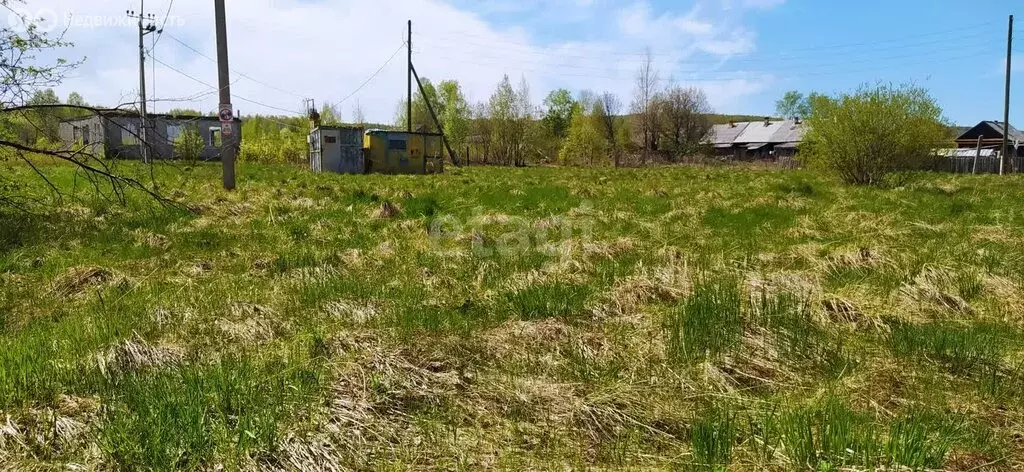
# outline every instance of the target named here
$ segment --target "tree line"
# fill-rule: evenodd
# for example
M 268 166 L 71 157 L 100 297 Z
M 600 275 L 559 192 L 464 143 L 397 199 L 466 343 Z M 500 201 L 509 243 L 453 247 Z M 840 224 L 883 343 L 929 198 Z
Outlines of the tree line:
M 428 99 L 453 148 L 471 163 L 517 166 L 539 163 L 594 166 L 599 165 L 619 166 L 663 162 L 678 162 L 703 153 L 714 122 L 712 108 L 705 93 L 699 88 L 681 86 L 670 82 L 663 85 L 649 55 L 644 65 L 638 72 L 633 95 L 627 104 L 612 92 L 597 93 L 586 89 L 575 93 L 563 88 L 549 92 L 540 104 L 532 103 L 529 83 L 523 78 L 514 86 L 508 74 L 503 77 L 487 100 L 469 105 L 457 80 L 445 80 L 435 85 L 428 79 L 423 80 L 423 91 L 414 93 L 412 110 L 414 129 L 430 132 L 440 131 L 427 106 Z M 396 112 L 395 127 L 405 129 L 407 106 L 402 100 Z

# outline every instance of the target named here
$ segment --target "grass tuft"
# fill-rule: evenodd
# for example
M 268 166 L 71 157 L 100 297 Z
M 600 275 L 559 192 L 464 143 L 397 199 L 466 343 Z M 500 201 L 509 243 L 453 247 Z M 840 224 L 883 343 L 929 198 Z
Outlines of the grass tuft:
M 692 293 L 680 305 L 669 311 L 667 322 L 667 357 L 679 363 L 692 363 L 716 358 L 729 351 L 739 344 L 743 334 L 742 297 L 739 287 L 735 280 L 730 278 L 704 279 L 695 284 Z
M 690 437 L 695 469 L 702 470 L 725 471 L 730 463 L 732 458 L 733 449 L 737 439 L 737 414 L 729 408 L 717 407 L 706 411 L 693 422 L 690 431 Z
M 593 290 L 589 286 L 556 282 L 532 285 L 520 290 L 505 294 L 502 299 L 505 307 L 511 315 L 522 320 L 530 320 L 555 319 L 570 320 L 579 317 L 585 313 L 586 303 Z
M 127 469 L 169 470 L 196 469 L 209 464 L 217 457 L 225 458 L 231 468 L 240 468 L 255 458 L 272 453 L 278 444 L 282 423 L 296 411 L 313 402 L 321 382 L 321 373 L 314 368 L 301 365 L 298 358 L 282 358 L 259 363 L 245 357 L 227 356 L 210 365 L 194 365 L 177 369 L 126 375 L 113 386 L 112 408 L 104 421 L 100 435 L 100 445 L 119 467 Z
M 945 322 L 935 322 L 924 324 L 913 324 L 897 321 L 892 327 L 889 342 L 890 347 L 895 354 L 902 357 L 924 358 L 943 365 L 956 373 L 967 373 L 979 366 L 999 366 L 1007 349 L 1007 342 L 1013 337 L 1011 329 L 1000 325 L 981 323 L 967 326 Z

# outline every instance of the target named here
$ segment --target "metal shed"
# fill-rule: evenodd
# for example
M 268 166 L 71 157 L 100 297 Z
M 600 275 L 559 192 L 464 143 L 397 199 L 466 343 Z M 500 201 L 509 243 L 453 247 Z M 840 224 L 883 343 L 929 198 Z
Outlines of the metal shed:
M 363 129 L 358 127 L 321 126 L 314 129 L 309 135 L 311 169 L 315 172 L 327 172 L 357 174 L 363 174 L 367 171 L 365 156 L 363 150 Z
M 391 174 L 426 174 L 443 172 L 442 136 L 438 134 L 380 130 L 370 130 L 365 133 L 364 144 L 367 162 L 367 172 Z

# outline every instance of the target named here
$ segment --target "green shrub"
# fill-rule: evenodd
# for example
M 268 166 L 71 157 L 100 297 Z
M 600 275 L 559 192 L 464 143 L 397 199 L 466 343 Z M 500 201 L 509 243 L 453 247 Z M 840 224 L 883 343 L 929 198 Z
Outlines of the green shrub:
M 890 176 L 897 173 L 931 168 L 936 160 L 934 149 L 952 146 L 951 129 L 942 117 L 942 110 L 925 89 L 911 86 L 892 86 L 880 85 L 875 87 L 863 86 L 854 93 L 816 101 L 811 115 L 807 122 L 808 129 L 802 151 L 810 164 L 834 173 L 845 182 L 853 184 L 885 184 Z
M 179 136 L 174 139 L 174 148 L 175 154 L 178 158 L 194 164 L 199 159 L 206 144 L 195 125 L 191 125 L 184 128 Z

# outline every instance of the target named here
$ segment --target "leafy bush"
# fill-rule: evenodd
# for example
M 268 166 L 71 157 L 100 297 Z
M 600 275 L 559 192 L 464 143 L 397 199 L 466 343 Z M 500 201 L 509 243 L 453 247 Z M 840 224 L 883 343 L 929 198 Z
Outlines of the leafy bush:
M 817 100 L 807 123 L 809 127 L 803 149 L 809 163 L 836 174 L 845 182 L 853 184 L 884 184 L 891 175 L 902 172 L 928 169 L 936 159 L 934 149 L 951 146 L 951 129 L 942 117 L 942 110 L 925 89 L 911 86 L 896 87 L 881 85 L 874 87 L 863 86 L 854 93 L 834 98 Z
M 174 141 L 174 151 L 178 158 L 194 163 L 198 160 L 205 146 L 205 142 L 203 138 L 200 134 L 197 127 L 188 125 Z

